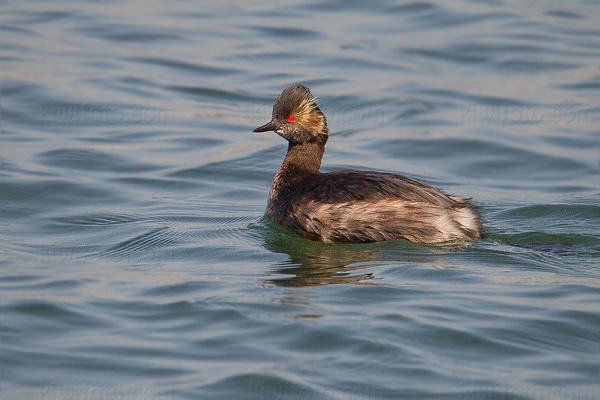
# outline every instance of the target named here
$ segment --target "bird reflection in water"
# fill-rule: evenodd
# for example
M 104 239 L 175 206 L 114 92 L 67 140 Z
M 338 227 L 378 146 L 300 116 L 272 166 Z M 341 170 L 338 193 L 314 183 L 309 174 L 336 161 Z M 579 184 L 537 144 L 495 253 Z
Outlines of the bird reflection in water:
M 438 257 L 439 253 L 448 253 L 449 247 L 436 247 L 401 241 L 394 241 L 360 244 L 332 244 L 310 241 L 276 228 L 266 230 L 262 238 L 264 247 L 270 251 L 288 255 L 289 259 L 276 264 L 270 273 L 280 276 L 264 280 L 265 283 L 285 287 L 306 287 L 331 284 L 351 284 L 372 285 L 385 284 L 376 280 L 373 272 L 363 271 L 381 265 L 388 265 L 392 262 L 409 263 L 423 263 L 439 268 L 443 260 Z M 430 254 L 423 254 L 424 250 Z

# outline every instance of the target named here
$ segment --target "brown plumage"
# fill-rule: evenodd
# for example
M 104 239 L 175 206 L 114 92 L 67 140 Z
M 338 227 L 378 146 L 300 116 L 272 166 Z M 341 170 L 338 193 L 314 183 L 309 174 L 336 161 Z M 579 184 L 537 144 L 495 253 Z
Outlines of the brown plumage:
M 348 170 L 325 173 L 319 171 L 328 135 L 326 119 L 308 88 L 297 85 L 285 89 L 275 102 L 271 122 L 255 129 L 255 133 L 273 130 L 289 142 L 287 154 L 282 166 L 276 175 L 270 191 L 266 214 L 270 218 L 309 239 L 328 242 L 368 242 L 400 239 L 424 243 L 440 243 L 459 240 L 470 240 L 480 238 L 482 229 L 477 211 L 470 202 L 447 194 L 423 182 L 398 174 L 369 171 Z

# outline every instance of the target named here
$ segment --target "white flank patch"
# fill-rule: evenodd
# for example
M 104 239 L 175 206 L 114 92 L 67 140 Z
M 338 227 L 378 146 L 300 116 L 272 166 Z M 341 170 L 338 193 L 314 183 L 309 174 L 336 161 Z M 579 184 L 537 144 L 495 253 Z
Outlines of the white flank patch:
M 448 213 L 444 213 L 437 218 L 435 224 L 436 229 L 441 232 L 450 239 L 458 238 L 463 236 L 463 235 L 457 226 L 456 220 L 455 222 Z
M 457 222 L 464 227 L 471 230 L 476 231 L 478 230 L 477 221 L 477 217 L 473 211 L 469 208 L 463 208 L 455 211 L 455 217 Z

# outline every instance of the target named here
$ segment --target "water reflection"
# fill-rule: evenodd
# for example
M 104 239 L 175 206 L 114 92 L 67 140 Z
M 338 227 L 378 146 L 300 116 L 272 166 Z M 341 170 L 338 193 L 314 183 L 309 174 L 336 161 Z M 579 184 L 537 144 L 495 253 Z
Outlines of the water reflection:
M 305 240 L 269 224 L 268 228 L 264 231 L 263 242 L 264 247 L 271 252 L 287 254 L 290 258 L 276 264 L 271 271 L 273 275 L 284 275 L 265 280 L 266 283 L 284 287 L 306 287 L 329 284 L 365 284 L 374 285 L 378 284 L 373 273 L 364 270 L 392 262 L 407 263 L 424 263 L 438 269 L 445 262 L 439 255 L 447 252 L 452 249 L 421 245 L 400 241 L 396 241 L 362 244 L 330 244 Z M 429 252 L 432 256 L 423 256 L 424 249 Z

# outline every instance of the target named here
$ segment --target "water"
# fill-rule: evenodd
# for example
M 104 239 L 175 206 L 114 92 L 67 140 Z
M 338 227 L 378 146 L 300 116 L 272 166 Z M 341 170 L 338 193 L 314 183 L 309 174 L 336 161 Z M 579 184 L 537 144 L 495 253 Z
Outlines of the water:
M 268 1 L 214 2 L 3 2 L 1 15 L 2 115 L 0 187 L 0 398 L 7 399 L 600 399 L 600 236 L 599 165 L 600 3 L 592 1 L 526 1 L 388 2 L 372 3 L 331 1 L 280 6 Z M 285 142 L 274 134 L 252 135 L 249 131 L 268 120 L 274 98 L 294 81 L 310 85 L 328 118 L 331 134 L 323 169 L 365 168 L 406 173 L 480 204 L 489 236 L 467 248 L 444 248 L 395 242 L 356 245 L 312 243 L 262 220 L 267 191 L 286 150 Z

